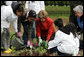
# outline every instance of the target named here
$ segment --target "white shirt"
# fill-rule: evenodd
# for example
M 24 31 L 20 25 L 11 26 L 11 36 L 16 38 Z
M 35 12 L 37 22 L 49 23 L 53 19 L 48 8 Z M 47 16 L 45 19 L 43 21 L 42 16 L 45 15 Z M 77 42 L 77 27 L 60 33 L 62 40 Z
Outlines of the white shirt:
M 11 6 L 12 2 L 18 2 L 16 1 L 5 1 L 7 6 Z
M 55 35 L 55 36 L 54 40 L 50 41 L 48 44 L 49 47 L 47 48 L 50 49 L 57 46 L 57 48 L 60 52 L 69 54 L 73 54 L 74 56 L 74 52 L 77 56 L 79 49 L 79 39 L 76 37 L 75 39 L 72 33 L 69 34 L 71 35 L 66 34 L 59 30 L 58 30 Z
M 11 6 L 7 6 L 3 5 L 1 7 L 1 28 L 9 28 L 10 26 L 10 21 L 11 21 L 14 28 L 15 32 L 17 32 L 17 21 L 18 17 L 14 14 L 12 9 Z
M 30 1 L 26 1 L 26 2 L 25 6 L 26 10 L 34 10 L 36 13 L 37 15 L 41 10 L 45 10 L 45 6 L 44 1 L 36 1 L 32 2 Z

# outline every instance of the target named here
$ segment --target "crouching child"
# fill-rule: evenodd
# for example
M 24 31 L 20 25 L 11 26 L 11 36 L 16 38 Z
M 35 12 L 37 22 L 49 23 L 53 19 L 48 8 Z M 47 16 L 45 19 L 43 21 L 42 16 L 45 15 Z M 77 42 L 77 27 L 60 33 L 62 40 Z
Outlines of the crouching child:
M 57 52 L 58 54 L 58 56 L 77 56 L 79 51 L 79 40 L 77 36 L 76 29 L 75 25 L 71 23 L 70 23 L 66 25 L 61 28 L 56 32 L 54 40 L 50 41 L 49 40 L 48 46 L 48 50 L 49 48 L 50 52 Z M 55 28 L 57 26 L 55 23 Z M 56 21 L 55 20 L 55 22 L 56 22 Z
M 34 10 L 30 10 L 30 11 L 25 13 L 24 11 L 24 14 L 21 16 L 19 16 L 18 23 L 18 34 L 21 35 L 21 24 L 22 22 L 23 29 L 24 33 L 23 31 L 23 36 L 22 37 L 24 42 L 24 46 L 32 48 L 33 46 L 33 44 L 32 39 L 33 41 L 32 34 L 33 22 L 34 20 L 35 22 L 36 16 L 36 12 Z M 21 37 L 21 36 L 20 35 L 20 37 Z

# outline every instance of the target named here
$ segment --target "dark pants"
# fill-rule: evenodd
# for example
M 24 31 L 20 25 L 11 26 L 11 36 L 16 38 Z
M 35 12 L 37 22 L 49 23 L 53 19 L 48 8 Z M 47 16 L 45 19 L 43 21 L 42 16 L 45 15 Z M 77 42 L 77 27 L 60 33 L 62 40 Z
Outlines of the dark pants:
M 23 35 L 24 45 L 27 45 L 27 41 L 30 40 L 34 39 L 32 38 L 32 34 L 33 22 L 24 22 L 23 25 L 24 31 Z
M 23 25 L 24 32 L 23 35 L 24 45 L 27 45 L 28 35 L 28 30 L 27 32 L 28 26 L 28 24 L 26 23 L 21 24 Z
M 52 53 L 56 52 L 55 53 L 57 52 L 58 54 L 58 56 L 71 56 L 71 55 L 63 53 L 60 52 L 57 48 L 58 47 L 53 47 L 55 48 L 51 48 L 49 51 Z
M 79 34 L 81 35 L 80 40 L 80 47 L 79 48 L 80 50 L 83 49 L 83 33 Z

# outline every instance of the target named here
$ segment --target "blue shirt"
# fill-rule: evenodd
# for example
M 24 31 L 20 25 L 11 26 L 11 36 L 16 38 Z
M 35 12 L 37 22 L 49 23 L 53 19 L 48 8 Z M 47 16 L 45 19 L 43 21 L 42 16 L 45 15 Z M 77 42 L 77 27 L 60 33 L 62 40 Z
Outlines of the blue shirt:
M 83 32 L 83 21 L 84 20 L 80 21 L 80 17 L 77 18 L 78 25 L 81 29 Z

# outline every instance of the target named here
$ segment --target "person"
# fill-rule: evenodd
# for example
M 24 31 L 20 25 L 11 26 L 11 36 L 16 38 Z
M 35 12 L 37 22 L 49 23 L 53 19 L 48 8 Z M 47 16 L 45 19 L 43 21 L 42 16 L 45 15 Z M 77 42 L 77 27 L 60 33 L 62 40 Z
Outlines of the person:
M 36 12 L 36 20 L 38 18 L 38 14 L 41 10 L 45 10 L 45 6 L 44 1 L 26 1 L 25 5 L 25 9 L 28 11 L 33 10 Z M 36 22 L 34 20 L 33 23 L 33 29 L 32 34 L 32 38 L 36 38 L 35 31 L 36 26 Z
M 73 8 L 73 9 L 75 13 L 75 14 L 77 17 L 77 21 L 78 25 L 81 29 L 83 32 L 83 6 L 81 5 L 79 5 Z
M 83 49 L 83 6 L 81 5 L 77 5 L 77 6 L 73 8 L 73 12 L 74 11 L 77 18 L 77 21 L 76 19 L 78 26 L 76 26 L 80 28 L 80 32 L 79 36 L 81 37 L 80 40 L 80 49 Z
M 11 53 L 12 51 L 10 48 L 9 40 L 10 34 L 9 36 L 10 33 L 9 32 L 10 22 L 12 22 L 12 24 L 16 33 L 17 34 L 17 22 L 18 16 L 20 16 L 23 12 L 23 7 L 21 6 L 22 5 L 16 2 L 13 2 L 11 6 L 2 5 L 1 8 L 1 46 L 4 47 L 5 51 L 4 49 L 4 53 Z M 17 35 L 17 36 L 18 36 L 19 35 Z
M 78 5 L 82 5 L 83 7 L 83 1 L 70 1 L 70 13 L 69 22 L 73 22 L 71 23 L 75 24 L 76 28 L 77 26 L 77 31 L 78 33 L 82 31 L 81 30 L 79 26 L 78 27 L 77 19 L 77 15 L 76 17 L 74 10 L 73 12 L 73 8 L 74 8 Z
M 54 21 L 54 22 L 56 30 L 57 31 L 63 27 L 63 20 L 60 18 L 59 18 Z
M 42 40 L 46 41 L 46 45 L 47 44 L 49 40 L 54 38 L 54 34 L 55 30 L 53 24 L 54 26 L 54 23 L 52 19 L 48 17 L 48 13 L 44 10 L 41 10 L 38 15 L 39 17 L 36 21 L 36 33 L 38 38 L 39 44 L 39 46 L 42 42 Z
M 49 40 L 48 47 L 49 51 L 50 49 L 50 52 L 57 52 L 58 54 L 58 56 L 77 56 L 79 51 L 79 38 L 76 32 L 76 28 L 74 24 L 72 23 L 70 23 L 66 25 L 61 28 L 57 31 L 55 35 L 54 40 L 50 41 Z M 58 25 L 55 24 L 55 26 L 58 26 Z M 56 28 L 57 27 L 55 27 L 55 28 Z
M 28 47 L 33 48 L 33 44 L 32 40 L 33 40 L 31 36 L 32 36 L 32 31 L 33 25 L 33 21 L 35 21 L 36 17 L 36 12 L 34 10 L 30 10 L 30 11 L 26 13 L 24 11 L 24 13 L 20 18 L 19 16 L 18 23 L 18 33 L 22 34 L 21 33 L 21 28 L 20 24 L 22 23 L 24 31 L 23 35 L 24 45 L 24 46 Z M 20 35 L 20 37 L 21 37 L 21 36 Z

